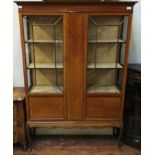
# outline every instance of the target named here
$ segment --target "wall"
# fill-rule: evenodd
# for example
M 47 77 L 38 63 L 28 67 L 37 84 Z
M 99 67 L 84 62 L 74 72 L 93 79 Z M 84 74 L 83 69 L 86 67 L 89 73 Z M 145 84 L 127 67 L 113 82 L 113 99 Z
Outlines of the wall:
M 16 86 L 24 86 L 23 73 L 22 57 L 21 52 L 22 54 L 21 49 L 20 38 L 19 23 L 18 8 L 16 4 L 14 2 L 13 7 L 14 7 L 13 12 L 13 85 Z
M 133 18 L 132 25 L 131 41 L 130 44 L 129 63 L 141 63 L 141 1 L 139 0 L 139 3 L 136 4 L 134 8 Z

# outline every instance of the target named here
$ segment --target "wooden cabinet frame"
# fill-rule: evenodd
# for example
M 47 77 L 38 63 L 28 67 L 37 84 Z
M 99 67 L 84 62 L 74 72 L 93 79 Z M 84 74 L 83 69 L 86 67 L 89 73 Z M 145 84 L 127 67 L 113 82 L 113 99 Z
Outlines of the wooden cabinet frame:
M 29 142 L 30 144 L 29 128 L 40 127 L 50 127 L 75 128 L 73 127 L 80 128 L 93 127 L 97 128 L 110 127 L 116 127 L 121 129 L 119 140 L 119 147 L 122 131 L 122 124 L 124 103 L 125 89 L 127 69 L 128 59 L 129 46 L 131 30 L 132 19 L 133 5 L 137 2 L 121 1 L 117 2 L 115 1 L 103 2 L 101 3 L 97 1 L 82 3 L 84 2 L 75 3 L 74 1 L 64 2 L 57 2 L 52 1 L 46 2 L 16 2 L 19 6 L 19 15 L 21 38 L 23 61 L 24 79 L 26 99 L 27 125 L 27 131 Z M 39 93 L 30 94 L 28 88 L 28 84 L 26 64 L 26 54 L 24 39 L 23 20 L 23 16 L 52 16 L 54 15 L 63 16 L 63 28 L 64 50 L 64 94 L 50 93 Z M 102 94 L 95 93 L 91 94 L 87 94 L 86 87 L 87 59 L 88 53 L 87 55 L 88 21 L 88 16 L 128 16 L 128 25 L 126 45 L 125 51 L 124 66 L 122 88 L 121 93 L 100 93 Z M 34 113 L 30 105 L 31 101 L 36 104 L 45 105 L 38 99 L 44 100 L 44 98 L 50 98 L 46 102 L 47 106 L 51 103 L 59 103 L 60 102 L 59 98 L 62 98 L 63 102 L 63 110 L 64 114 L 62 119 L 61 109 L 58 113 L 50 114 L 48 110 L 49 115 L 53 117 L 55 115 L 61 118 L 60 119 L 40 118 L 39 120 L 39 115 L 40 109 Z M 110 111 L 110 108 L 109 104 L 113 103 L 114 107 L 116 107 L 115 103 L 119 105 L 116 108 L 120 110 L 116 112 L 117 116 L 115 118 L 115 112 L 112 113 L 114 114 L 112 117 L 107 113 L 100 111 L 100 108 L 98 107 L 99 112 L 91 113 L 94 109 L 93 108 L 94 105 L 98 106 L 96 102 L 90 99 L 93 98 L 102 103 L 103 109 L 107 107 Z M 94 118 L 96 117 L 91 118 L 96 113 L 97 117 L 101 117 L 103 112 L 103 118 Z M 87 100 L 92 102 L 93 106 L 92 105 L 87 106 Z M 38 118 L 32 120 L 31 115 Z M 53 108 L 57 108 L 56 104 Z M 42 116 L 46 115 L 46 111 Z M 107 116 L 104 119 L 104 114 Z M 87 108 L 89 109 L 87 112 Z M 87 117 L 87 113 L 89 117 Z

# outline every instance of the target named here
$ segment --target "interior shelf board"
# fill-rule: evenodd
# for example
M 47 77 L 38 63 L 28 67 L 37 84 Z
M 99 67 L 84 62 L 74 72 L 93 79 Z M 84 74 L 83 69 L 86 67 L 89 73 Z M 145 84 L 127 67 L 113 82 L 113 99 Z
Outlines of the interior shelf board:
M 125 43 L 125 41 L 121 39 L 116 40 L 118 39 L 114 39 L 112 40 L 88 40 L 88 43 Z
M 26 41 L 24 42 L 26 43 L 63 43 L 63 40 L 28 40 Z
M 31 90 L 30 89 L 30 93 L 61 93 L 62 94 L 63 87 L 61 87 L 61 90 L 59 87 L 55 86 L 33 86 Z
M 90 93 L 120 93 L 120 89 L 116 86 L 91 86 L 87 88 L 87 92 Z
M 117 68 L 121 68 L 120 69 L 124 67 L 120 64 L 119 63 L 115 64 L 117 63 L 96 63 L 96 68 L 105 68 L 110 69 L 115 68 L 113 69 Z M 88 63 L 88 67 L 87 65 L 88 68 L 93 68 L 91 69 L 95 68 L 95 64 L 93 63 Z
M 27 68 L 31 69 L 36 68 L 40 69 L 38 68 L 63 68 L 63 63 L 56 63 L 56 65 L 55 67 L 55 63 L 37 63 L 33 64 L 35 63 L 30 63 L 28 67 Z

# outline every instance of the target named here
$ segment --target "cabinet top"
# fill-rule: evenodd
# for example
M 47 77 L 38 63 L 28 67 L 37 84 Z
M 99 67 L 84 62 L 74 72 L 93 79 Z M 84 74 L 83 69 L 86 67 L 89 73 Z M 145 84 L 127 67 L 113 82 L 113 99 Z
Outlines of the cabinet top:
M 134 4 L 138 2 L 139 1 L 131 0 L 15 0 L 13 1 L 19 5 L 27 3 L 34 3 L 32 4 L 39 3 L 43 3 L 41 4 L 46 3 L 46 4 L 49 3 L 49 4 L 52 3 L 50 4 L 55 3 L 59 4 L 62 3 L 60 4 L 64 3 L 69 4 L 69 3 L 74 4 L 72 3 L 77 4 L 83 3 L 82 4 L 86 3 L 89 4 L 87 3 L 92 4 L 101 4 L 99 5 L 106 4 L 114 4 L 125 3 L 123 4 L 128 3 L 129 5 L 129 3 L 134 5 Z
M 24 100 L 25 96 L 24 89 L 23 87 L 14 87 L 13 90 L 13 101 L 20 101 Z

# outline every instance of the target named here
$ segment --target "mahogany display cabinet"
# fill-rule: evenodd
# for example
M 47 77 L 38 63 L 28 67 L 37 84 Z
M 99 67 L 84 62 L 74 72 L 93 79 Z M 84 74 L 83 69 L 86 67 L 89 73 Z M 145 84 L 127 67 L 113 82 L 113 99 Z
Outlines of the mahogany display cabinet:
M 122 132 L 123 122 L 123 113 L 126 79 L 130 36 L 133 8 L 135 1 L 119 0 L 77 0 L 54 0 L 48 1 L 29 2 L 23 1 L 16 1 L 19 7 L 19 14 L 21 38 L 23 61 L 25 87 L 26 101 L 27 125 L 27 133 L 29 136 L 29 128 L 44 127 L 48 127 L 53 128 L 57 127 L 66 128 L 87 128 L 92 127 L 96 128 L 115 127 L 121 129 L 119 140 L 119 147 Z M 30 135 L 29 140 L 30 143 Z

